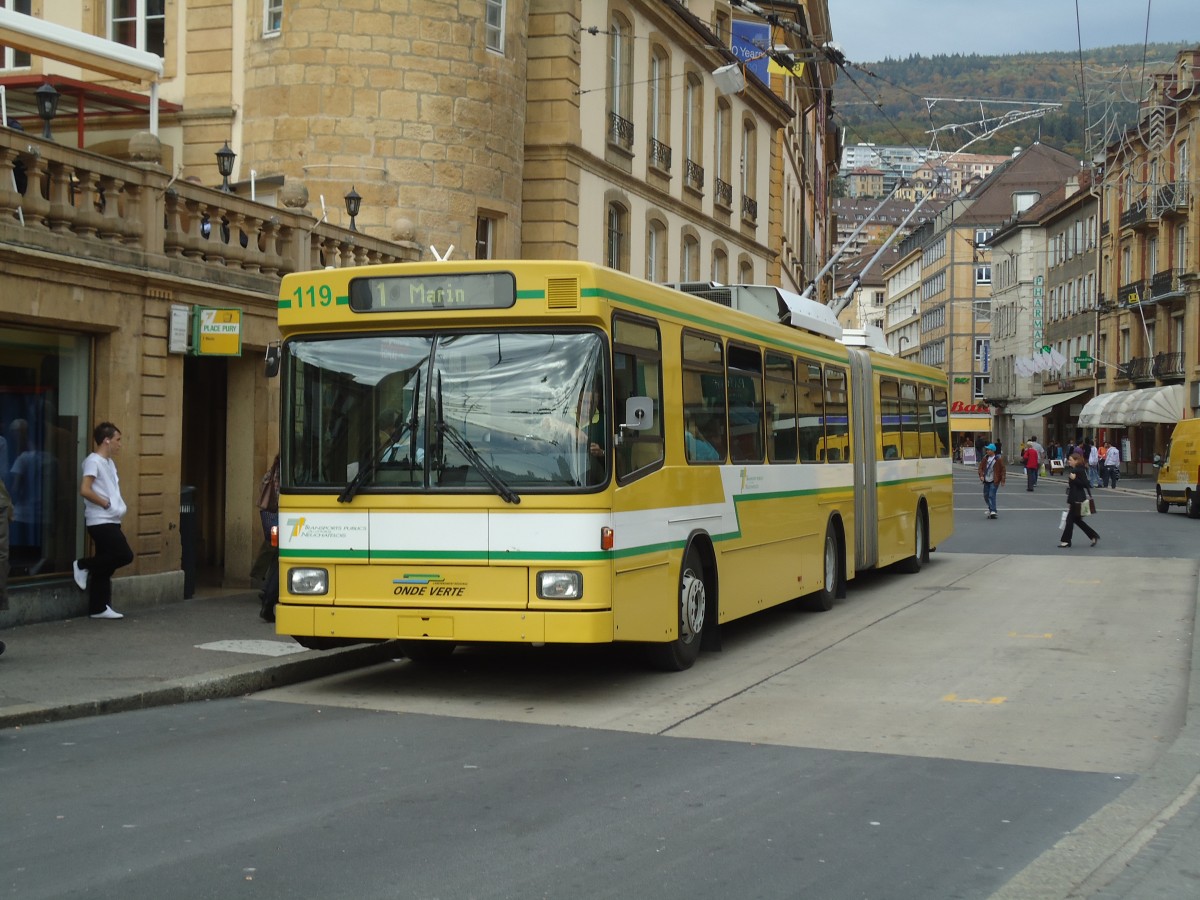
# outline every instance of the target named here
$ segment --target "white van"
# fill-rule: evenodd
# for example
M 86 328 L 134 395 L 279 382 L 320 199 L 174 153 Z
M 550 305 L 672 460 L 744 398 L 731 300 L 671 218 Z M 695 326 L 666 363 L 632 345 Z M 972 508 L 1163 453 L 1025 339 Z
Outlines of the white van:
M 1179 421 L 1174 428 L 1165 456 L 1157 462 L 1156 507 L 1159 513 L 1166 513 L 1171 505 L 1183 505 L 1190 518 L 1200 518 L 1200 419 L 1193 418 Z

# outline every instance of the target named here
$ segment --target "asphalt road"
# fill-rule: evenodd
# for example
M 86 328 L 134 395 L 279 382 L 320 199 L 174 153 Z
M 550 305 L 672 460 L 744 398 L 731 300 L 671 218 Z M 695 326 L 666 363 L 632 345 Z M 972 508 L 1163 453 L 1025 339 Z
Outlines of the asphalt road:
M 982 552 L 938 552 L 919 575 L 873 574 L 856 580 L 847 599 L 825 614 L 772 611 L 724 629 L 724 650 L 677 674 L 650 673 L 620 649 L 466 649 L 436 668 L 396 662 L 253 696 L 18 729 L 0 735 L 0 766 L 9 814 L 0 848 L 0 885 L 14 896 L 295 897 L 526 898 L 530 897 L 803 898 L 1062 897 L 1131 842 L 1178 789 L 1149 777 L 1183 724 L 1197 577 L 1196 560 L 1127 556 L 1102 546 L 1059 551 L 1040 537 L 1061 505 L 1061 490 L 1028 495 L 1020 508 L 1002 499 L 998 521 L 961 513 L 955 538 Z M 1198 523 L 1139 510 L 1148 500 L 1111 495 L 1101 513 L 1163 535 Z M 1017 554 L 997 543 L 1049 544 Z

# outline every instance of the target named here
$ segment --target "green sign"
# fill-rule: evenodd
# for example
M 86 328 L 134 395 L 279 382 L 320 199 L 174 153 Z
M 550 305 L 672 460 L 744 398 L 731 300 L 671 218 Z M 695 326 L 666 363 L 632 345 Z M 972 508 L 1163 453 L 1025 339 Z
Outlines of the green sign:
M 1072 360 L 1079 368 L 1086 368 L 1090 367 L 1094 360 L 1086 350 L 1081 350 L 1077 356 Z
M 194 318 L 193 349 L 194 355 L 209 356 L 241 356 L 242 321 L 241 310 L 236 308 L 226 309 L 199 307 Z

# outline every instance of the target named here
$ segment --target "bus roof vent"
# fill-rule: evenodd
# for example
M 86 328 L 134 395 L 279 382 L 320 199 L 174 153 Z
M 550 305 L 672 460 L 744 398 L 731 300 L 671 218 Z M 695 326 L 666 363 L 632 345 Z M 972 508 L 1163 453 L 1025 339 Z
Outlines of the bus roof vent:
M 678 282 L 667 285 L 680 291 L 707 299 L 726 307 L 733 307 L 733 293 L 729 287 L 715 282 Z
M 572 310 L 579 309 L 579 281 L 577 277 L 558 277 L 556 278 L 548 278 L 546 291 L 547 309 Z

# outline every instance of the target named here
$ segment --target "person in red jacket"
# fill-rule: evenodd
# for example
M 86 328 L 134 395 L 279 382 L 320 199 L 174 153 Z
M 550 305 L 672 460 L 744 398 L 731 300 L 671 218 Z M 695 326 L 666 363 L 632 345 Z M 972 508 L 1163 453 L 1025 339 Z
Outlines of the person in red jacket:
M 984 447 L 985 455 L 978 465 L 978 474 L 983 487 L 983 493 L 987 509 L 987 517 L 991 519 L 997 518 L 996 503 L 997 489 L 1004 484 L 1006 475 L 1005 465 L 995 443 L 989 443 Z
M 1040 463 L 1041 461 L 1039 452 L 1034 442 L 1037 438 L 1031 438 L 1022 453 L 1022 460 L 1027 476 L 1027 491 L 1032 492 L 1035 488 L 1037 482 Z

